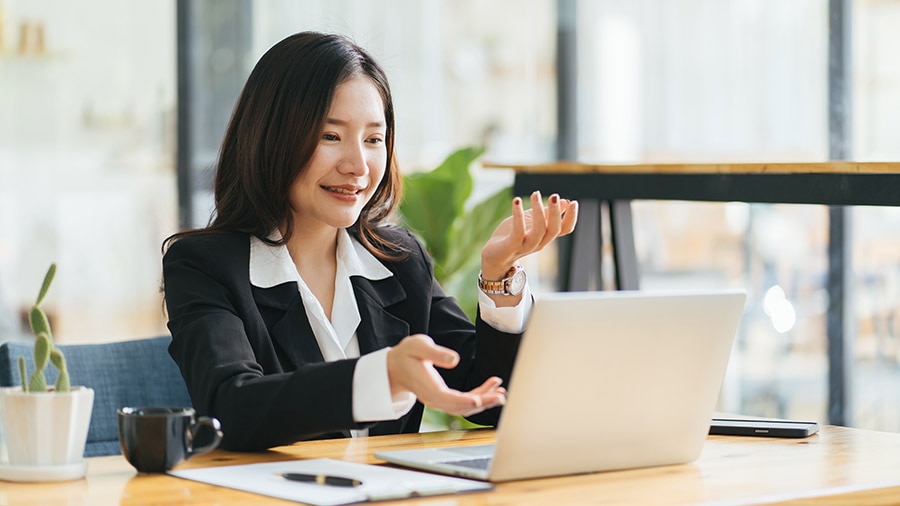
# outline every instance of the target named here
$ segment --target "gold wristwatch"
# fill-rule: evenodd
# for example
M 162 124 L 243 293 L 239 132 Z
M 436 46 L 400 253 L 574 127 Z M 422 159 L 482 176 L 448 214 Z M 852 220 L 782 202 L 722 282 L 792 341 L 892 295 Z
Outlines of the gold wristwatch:
M 518 296 L 524 289 L 526 281 L 526 272 L 522 265 L 517 264 L 512 266 L 503 279 L 497 280 L 485 280 L 479 272 L 478 283 L 479 289 L 486 294 L 493 295 Z

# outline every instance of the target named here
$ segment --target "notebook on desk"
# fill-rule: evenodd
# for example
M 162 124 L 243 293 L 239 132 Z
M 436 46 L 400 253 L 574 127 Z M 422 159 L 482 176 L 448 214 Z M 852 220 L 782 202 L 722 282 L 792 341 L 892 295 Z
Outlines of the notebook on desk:
M 397 465 L 494 482 L 531 478 L 683 463 L 697 459 L 705 441 L 747 295 L 742 291 L 663 293 L 621 292 L 572 292 L 548 294 L 536 298 L 509 385 L 508 403 L 504 408 L 493 445 L 375 452 L 376 457 Z

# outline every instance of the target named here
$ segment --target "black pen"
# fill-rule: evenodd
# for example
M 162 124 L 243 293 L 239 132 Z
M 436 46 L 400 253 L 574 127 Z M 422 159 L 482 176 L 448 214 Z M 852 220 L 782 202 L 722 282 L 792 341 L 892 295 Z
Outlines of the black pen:
M 292 481 L 316 483 L 322 485 L 328 485 L 346 487 L 354 487 L 363 484 L 360 480 L 345 477 L 331 476 L 320 474 L 309 474 L 288 472 L 280 474 L 284 478 Z

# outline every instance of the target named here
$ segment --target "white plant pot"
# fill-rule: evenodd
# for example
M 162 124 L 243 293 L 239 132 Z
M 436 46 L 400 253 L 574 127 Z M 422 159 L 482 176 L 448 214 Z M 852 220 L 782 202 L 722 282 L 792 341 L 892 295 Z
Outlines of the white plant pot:
M 84 463 L 83 455 L 92 411 L 94 395 L 93 389 L 82 387 L 74 387 L 67 393 L 50 392 L 26 393 L 19 387 L 0 388 L 0 411 L 10 467 L 20 468 L 27 467 L 70 467 Z M 72 479 L 69 472 L 66 479 Z

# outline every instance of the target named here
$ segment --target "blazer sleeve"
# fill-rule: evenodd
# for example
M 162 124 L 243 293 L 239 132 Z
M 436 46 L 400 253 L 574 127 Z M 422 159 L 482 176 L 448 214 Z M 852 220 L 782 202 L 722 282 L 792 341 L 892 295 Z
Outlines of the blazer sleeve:
M 306 364 L 291 372 L 285 372 L 280 368 L 272 339 L 268 336 L 250 290 L 248 269 L 249 241 L 244 241 L 247 253 L 239 247 L 230 249 L 205 236 L 182 238 L 170 246 L 163 260 L 165 298 L 173 341 L 169 351 L 181 370 L 197 412 L 219 418 L 225 435 L 221 446 L 230 450 L 258 450 L 312 438 L 328 433 L 367 427 L 353 422 L 351 401 L 352 381 L 356 360 Z

